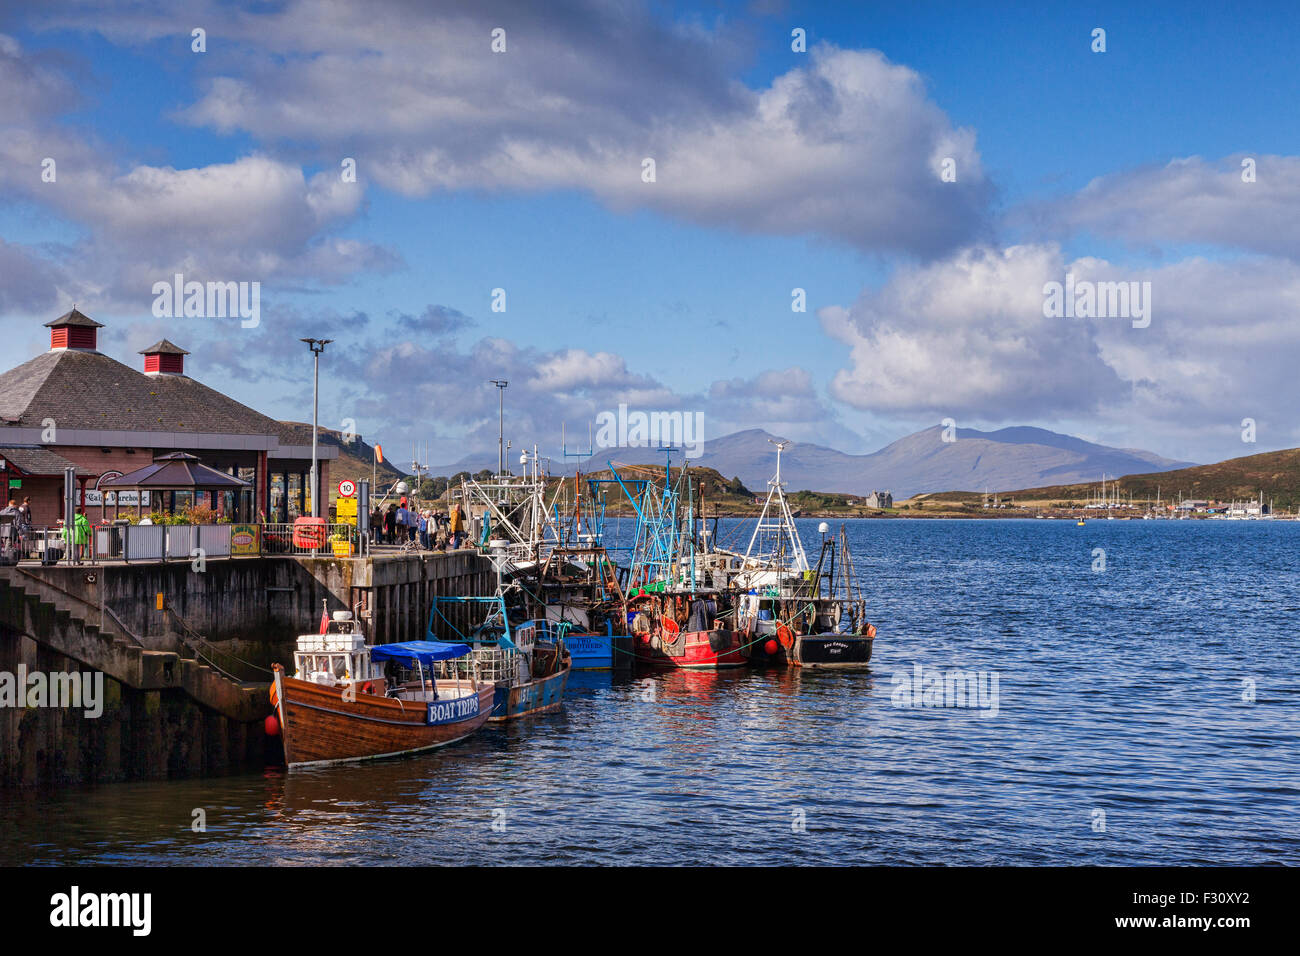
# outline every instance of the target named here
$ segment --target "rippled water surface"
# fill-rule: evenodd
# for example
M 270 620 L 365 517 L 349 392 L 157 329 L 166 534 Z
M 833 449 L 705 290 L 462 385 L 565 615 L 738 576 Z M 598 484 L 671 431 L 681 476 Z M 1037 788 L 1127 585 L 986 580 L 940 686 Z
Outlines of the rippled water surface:
M 686 863 L 1107 864 L 1300 862 L 1300 681 L 1296 681 L 1300 523 L 1199 521 L 925 521 L 851 522 L 850 535 L 879 633 L 872 670 L 852 673 L 738 671 L 629 677 L 575 674 L 564 713 L 485 732 L 445 753 L 289 775 L 278 770 L 210 780 L 115 785 L 43 795 L 0 795 L 0 861 L 221 864 L 501 863 L 670 864 Z M 895 706 L 896 674 L 914 675 L 916 667 L 997 674 L 997 714 L 968 709 Z M 206 811 L 207 833 L 191 832 L 193 809 Z M 816 522 L 799 522 L 807 544 L 817 541 Z M 1105 551 L 1105 572 L 1093 572 L 1098 547 Z

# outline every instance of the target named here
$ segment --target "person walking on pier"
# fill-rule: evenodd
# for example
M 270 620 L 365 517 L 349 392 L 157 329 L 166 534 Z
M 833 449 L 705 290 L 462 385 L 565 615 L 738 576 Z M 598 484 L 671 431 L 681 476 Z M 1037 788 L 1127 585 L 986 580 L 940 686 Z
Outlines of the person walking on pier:
M 398 543 L 405 544 L 411 539 L 411 514 L 407 506 L 406 498 L 402 498 L 396 513 L 396 522 L 398 537 Z
M 453 502 L 450 507 L 449 514 L 449 533 L 450 547 L 453 551 L 459 548 L 463 539 L 463 514 L 460 504 Z
M 384 516 L 383 526 L 385 534 L 385 543 L 390 544 L 396 543 L 395 535 L 396 533 L 396 519 L 397 505 L 391 502 Z

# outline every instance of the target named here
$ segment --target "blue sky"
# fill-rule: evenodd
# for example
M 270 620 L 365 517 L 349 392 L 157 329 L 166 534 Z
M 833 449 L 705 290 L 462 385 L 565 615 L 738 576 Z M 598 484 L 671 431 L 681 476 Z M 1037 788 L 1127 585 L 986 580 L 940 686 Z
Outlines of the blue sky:
M 322 399 L 326 422 L 354 418 L 362 432 L 397 445 L 428 439 L 434 464 L 495 444 L 495 392 L 483 381 L 504 374 L 517 442 L 549 441 L 620 402 L 703 411 L 713 434 L 755 426 L 861 453 L 949 415 L 965 427 L 1031 424 L 1204 462 L 1298 443 L 1285 396 L 1286 309 L 1296 303 L 1296 217 L 1295 41 L 1300 17 L 1288 5 L 1104 4 L 740 4 L 588 6 L 490 3 L 441 10 L 382 1 L 368 20 L 294 4 L 51 3 L 0 18 L 2 64 L 15 98 L 0 114 L 9 144 L 0 151 L 0 262 L 17 278 L 0 298 L 0 322 L 24 358 L 43 347 L 41 323 L 73 303 L 107 324 L 105 349 L 123 359 L 162 333 L 192 350 L 190 372 L 277 416 L 301 417 L 310 364 L 295 339 L 316 332 L 334 337 L 335 382 Z M 1042 284 L 1082 259 L 1096 278 L 1153 281 L 1155 332 L 1110 319 L 1062 330 L 1034 311 Z M 184 266 L 195 278 L 262 282 L 263 323 L 251 334 L 210 320 L 154 319 L 149 286 Z M 959 154 L 958 181 L 945 193 L 928 167 L 945 150 Z M 1241 156 L 1261 157 L 1260 182 L 1230 201 Z M 336 183 L 341 157 L 358 158 L 359 181 L 345 190 Z M 659 182 L 639 182 L 637 161 L 658 153 Z M 42 185 L 36 159 L 59 159 L 60 182 Z M 1259 446 L 1241 444 L 1242 418 L 1259 420 Z M 492 55 L 486 33 L 505 27 L 508 51 Z M 807 290 L 807 313 L 790 312 L 794 287 Z M 807 30 L 808 53 L 790 50 L 793 28 Z M 192 27 L 207 29 L 207 51 L 191 51 Z M 506 289 L 507 311 L 491 312 L 492 289 Z M 1106 29 L 1106 52 L 1091 52 L 1093 28 Z

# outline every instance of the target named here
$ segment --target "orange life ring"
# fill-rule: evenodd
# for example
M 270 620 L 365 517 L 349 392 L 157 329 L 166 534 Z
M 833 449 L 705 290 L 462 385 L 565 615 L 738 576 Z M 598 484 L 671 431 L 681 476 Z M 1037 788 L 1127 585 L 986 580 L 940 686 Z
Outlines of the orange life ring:
M 661 628 L 666 634 L 675 635 L 680 631 L 679 625 L 672 618 L 666 617 L 661 621 Z
M 789 650 L 794 645 L 794 637 L 788 626 L 784 624 L 779 624 L 777 628 L 777 638 L 783 648 Z

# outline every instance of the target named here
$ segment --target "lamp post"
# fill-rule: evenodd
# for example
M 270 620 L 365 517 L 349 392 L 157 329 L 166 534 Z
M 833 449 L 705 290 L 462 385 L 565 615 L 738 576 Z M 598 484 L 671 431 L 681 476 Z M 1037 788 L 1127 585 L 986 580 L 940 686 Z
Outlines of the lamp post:
M 503 406 L 504 390 L 508 385 L 508 381 L 504 380 L 490 380 L 490 384 L 495 385 L 499 391 L 499 452 L 498 469 L 497 474 L 499 479 L 503 474 L 504 470 L 504 457 Z
M 319 358 L 326 346 L 334 340 L 309 338 L 303 338 L 299 340 L 308 344 L 314 358 L 313 387 L 312 446 L 312 459 L 310 488 L 311 500 L 311 516 L 316 518 L 318 510 L 318 403 L 319 381 Z

